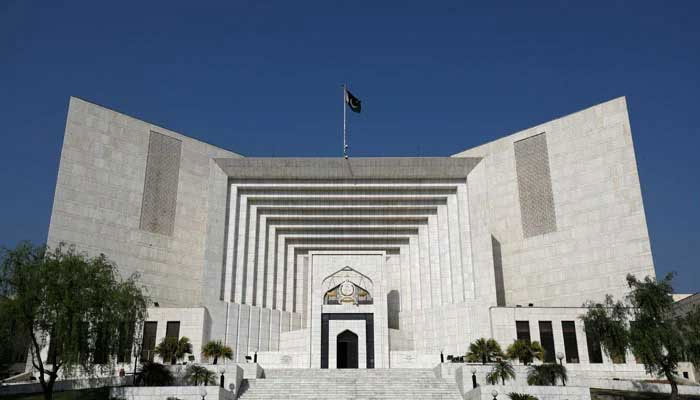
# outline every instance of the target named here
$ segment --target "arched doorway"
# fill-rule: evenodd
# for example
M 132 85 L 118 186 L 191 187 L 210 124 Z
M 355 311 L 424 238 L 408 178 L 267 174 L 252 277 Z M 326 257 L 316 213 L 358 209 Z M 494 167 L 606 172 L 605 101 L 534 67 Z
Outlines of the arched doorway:
M 337 336 L 337 350 L 336 354 L 337 360 L 337 369 L 346 368 L 358 368 L 358 336 L 354 333 L 346 329 Z

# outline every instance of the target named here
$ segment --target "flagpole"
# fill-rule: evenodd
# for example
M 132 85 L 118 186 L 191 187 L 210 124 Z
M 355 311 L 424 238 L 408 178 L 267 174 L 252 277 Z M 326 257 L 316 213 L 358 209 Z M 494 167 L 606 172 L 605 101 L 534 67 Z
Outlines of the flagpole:
M 346 126 L 347 124 L 346 111 L 347 107 L 345 103 L 346 103 L 346 93 L 347 89 L 345 84 L 342 85 L 343 91 L 343 96 L 342 100 L 343 104 L 343 154 L 345 159 L 348 159 L 347 148 L 348 150 L 347 139 L 347 130 Z

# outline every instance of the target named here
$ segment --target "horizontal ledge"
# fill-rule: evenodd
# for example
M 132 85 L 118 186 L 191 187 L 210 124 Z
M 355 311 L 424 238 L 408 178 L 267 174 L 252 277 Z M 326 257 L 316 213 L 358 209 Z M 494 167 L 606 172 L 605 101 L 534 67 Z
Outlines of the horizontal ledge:
M 481 158 L 471 157 L 458 158 L 446 157 L 403 157 L 387 158 L 378 158 L 219 158 L 213 159 L 230 178 L 239 179 L 271 179 L 294 180 L 306 179 L 313 180 L 325 179 L 329 180 L 346 179 L 350 180 L 363 179 L 449 179 L 466 178 L 470 171 L 480 162 Z

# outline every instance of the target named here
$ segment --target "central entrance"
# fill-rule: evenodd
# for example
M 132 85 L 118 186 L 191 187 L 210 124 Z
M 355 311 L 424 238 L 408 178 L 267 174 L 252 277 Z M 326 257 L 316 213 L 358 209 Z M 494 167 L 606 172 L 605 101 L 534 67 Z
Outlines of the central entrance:
M 321 357 L 320 368 L 326 369 L 332 366 L 336 368 L 374 368 L 374 322 L 373 313 L 321 313 L 321 350 Z M 329 333 L 331 321 L 355 321 L 359 322 L 354 328 L 347 326 Z M 328 355 L 335 351 L 334 358 Z M 332 362 L 328 363 L 330 357 Z
M 337 360 L 337 369 L 346 368 L 358 368 L 358 336 L 349 330 L 345 330 L 337 336 L 337 350 L 336 354 Z

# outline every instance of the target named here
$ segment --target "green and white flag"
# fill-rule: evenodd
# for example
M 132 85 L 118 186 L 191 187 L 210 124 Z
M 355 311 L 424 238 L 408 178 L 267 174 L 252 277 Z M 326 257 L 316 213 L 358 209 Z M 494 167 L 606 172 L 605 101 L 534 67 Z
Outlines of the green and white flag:
M 361 101 L 350 93 L 346 88 L 345 93 L 345 100 L 350 109 L 354 112 L 359 113 L 361 112 Z

